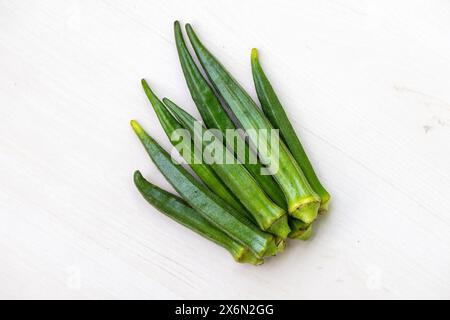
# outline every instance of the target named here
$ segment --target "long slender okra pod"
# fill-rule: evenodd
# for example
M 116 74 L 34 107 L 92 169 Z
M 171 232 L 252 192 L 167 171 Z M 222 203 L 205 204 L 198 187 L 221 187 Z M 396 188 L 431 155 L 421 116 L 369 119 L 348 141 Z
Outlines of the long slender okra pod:
M 207 187 L 218 195 L 235 209 L 244 212 L 249 218 L 251 216 L 237 199 L 233 195 L 214 172 L 211 167 L 201 161 L 197 161 L 197 155 L 192 140 L 181 139 L 181 141 L 177 142 L 177 146 L 182 150 L 190 150 L 190 154 L 182 154 L 186 161 L 193 170 L 205 184 Z M 175 145 L 175 141 L 172 141 L 172 136 L 176 130 L 185 129 L 166 108 L 166 107 L 153 92 L 147 82 L 143 78 L 141 82 L 146 94 L 156 114 L 163 129 L 171 142 Z M 188 146 L 184 147 L 180 144 L 189 144 Z
M 187 202 L 180 198 L 150 183 L 143 177 L 139 171 L 134 172 L 134 182 L 137 188 L 144 198 L 153 206 L 167 216 L 195 232 L 221 246 L 231 253 L 234 259 L 238 262 L 256 264 L 260 264 L 264 261 L 259 258 L 251 251 L 240 243 L 234 240 L 215 226 L 210 223 L 200 214 L 187 204 Z
M 277 96 L 272 86 L 266 76 L 259 61 L 257 49 L 253 48 L 251 54 L 251 64 L 253 77 L 257 94 L 262 107 L 263 111 L 274 127 L 280 130 L 281 136 L 305 175 L 313 190 L 320 196 L 321 200 L 320 211 L 327 211 L 330 199 L 330 195 L 320 182 L 302 145 Z
M 205 128 L 191 116 L 168 99 L 164 97 L 163 102 L 174 114 L 181 123 L 190 131 L 194 138 L 202 142 L 205 148 L 209 148 L 218 152 L 222 151 L 224 163 L 220 163 L 212 162 L 211 166 L 222 180 L 253 216 L 261 229 L 272 233 L 282 238 L 286 237 L 290 230 L 287 221 L 287 217 L 284 210 L 271 201 L 260 187 L 256 181 L 241 164 L 237 162 L 232 153 L 222 145 L 220 141 L 212 137 L 212 139 L 204 139 L 205 135 Z
M 207 128 L 212 129 L 219 129 L 222 133 L 224 137 L 227 137 L 227 130 L 236 130 L 235 125 L 221 105 L 213 90 L 201 73 L 191 56 L 187 48 L 184 40 L 179 22 L 175 20 L 174 27 L 175 39 L 180 62 L 186 82 L 194 102 Z M 261 163 L 251 163 L 244 158 L 243 164 L 249 172 L 257 181 L 262 188 L 276 204 L 284 208 L 286 204 L 283 193 L 276 183 L 270 175 L 261 175 Z M 244 150 L 246 155 L 250 155 L 251 151 L 248 145 L 240 135 L 235 136 L 238 145 L 241 144 L 246 147 Z M 234 147 L 234 141 L 225 141 L 230 147 Z
M 283 191 L 287 201 L 289 213 L 307 223 L 311 222 L 316 218 L 318 209 L 320 204 L 320 199 L 310 186 L 306 178 L 298 165 L 283 142 L 279 140 L 279 150 L 278 155 L 271 151 L 271 143 L 269 139 L 252 139 L 250 135 L 253 144 L 258 147 L 258 151 L 263 159 L 263 163 L 271 163 L 278 162 L 278 169 L 274 173 L 274 177 Z M 218 92 L 220 94 L 245 130 L 255 129 L 258 130 L 269 130 L 273 129 L 269 121 L 263 114 L 252 99 L 238 83 L 226 70 L 220 63 L 204 46 L 200 41 L 190 25 L 186 24 L 186 29 L 191 43 L 206 73 Z M 267 154 L 261 150 L 269 150 Z
M 259 257 L 276 254 L 277 248 L 273 236 L 260 230 L 248 220 L 214 193 L 195 179 L 187 170 L 180 165 L 173 163 L 170 155 L 162 148 L 158 144 L 153 138 L 148 135 L 136 121 L 132 120 L 131 125 L 154 163 L 167 180 L 189 205 L 201 214 L 206 219 L 236 241 L 247 247 Z

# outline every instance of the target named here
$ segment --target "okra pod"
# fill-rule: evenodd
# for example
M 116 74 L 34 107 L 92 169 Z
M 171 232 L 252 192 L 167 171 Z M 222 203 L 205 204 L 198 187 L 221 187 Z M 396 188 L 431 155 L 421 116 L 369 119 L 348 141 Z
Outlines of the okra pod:
M 260 230 L 248 220 L 214 193 L 194 178 L 185 168 L 178 164 L 172 162 L 171 156 L 151 137 L 142 128 L 135 120 L 131 120 L 131 125 L 147 152 L 155 164 L 168 181 L 189 205 L 201 214 L 204 218 L 224 232 L 233 239 L 248 248 L 260 258 L 266 256 L 276 254 L 277 248 L 273 236 Z
M 244 213 L 248 216 L 252 217 L 228 189 L 214 172 L 211 167 L 201 161 L 197 161 L 197 155 L 192 140 L 187 141 L 182 139 L 177 145 L 182 150 L 190 150 L 190 154 L 181 154 L 188 164 L 209 189 L 213 191 L 234 208 Z M 168 110 L 165 106 L 154 93 L 146 81 L 142 79 L 141 83 L 146 94 L 157 116 L 162 127 L 172 144 L 176 142 L 171 140 L 173 134 L 176 130 L 185 129 Z M 181 144 L 191 144 L 184 148 Z
M 281 136 L 297 162 L 301 168 L 313 190 L 318 194 L 321 199 L 320 211 L 327 211 L 330 200 L 330 195 L 320 182 L 304 149 L 296 133 L 283 108 L 272 86 L 264 72 L 259 61 L 257 49 L 253 48 L 251 54 L 251 60 L 252 72 L 257 95 L 262 107 L 263 111 L 274 127 L 280 130 Z
M 252 176 L 248 172 L 242 164 L 238 163 L 231 152 L 222 145 L 220 141 L 214 138 L 210 141 L 203 139 L 204 133 L 206 129 L 202 126 L 190 115 L 167 98 L 163 98 L 163 102 L 181 123 L 190 131 L 194 138 L 202 142 L 204 146 L 216 150 L 223 150 L 223 157 L 227 162 L 222 164 L 213 162 L 211 165 L 216 173 L 253 216 L 261 229 L 265 230 L 282 238 L 286 237 L 290 231 L 285 211 L 270 200 Z M 227 161 L 230 159 L 235 161 Z
M 310 186 L 306 178 L 298 165 L 283 142 L 279 141 L 279 153 L 272 152 L 270 139 L 256 139 L 250 136 L 253 145 L 257 146 L 259 154 L 262 159 L 264 164 L 278 163 L 278 170 L 274 170 L 273 175 L 283 192 L 285 196 L 289 213 L 307 223 L 312 222 L 317 216 L 317 212 L 320 205 L 320 199 Z M 226 70 L 220 63 L 204 46 L 200 41 L 190 25 L 187 23 L 186 28 L 190 41 L 203 68 L 216 89 L 234 114 L 241 125 L 246 130 L 265 130 L 269 131 L 273 128 L 268 120 L 263 114 L 256 104 L 239 84 Z M 264 152 L 265 149 L 268 153 Z
M 202 236 L 212 241 L 226 249 L 233 257 L 237 262 L 254 264 L 255 265 L 260 264 L 264 261 L 258 257 L 251 251 L 240 243 L 234 240 L 215 226 L 208 222 L 204 217 L 191 207 L 182 199 L 152 184 L 145 179 L 139 171 L 134 172 L 134 182 L 137 188 L 144 198 L 148 202 L 162 213 L 181 224 Z
M 201 73 L 191 56 L 186 46 L 179 22 L 175 21 L 174 26 L 175 40 L 180 62 L 187 85 L 193 100 L 207 128 L 212 129 L 219 129 L 222 133 L 224 137 L 227 137 L 226 130 L 236 130 L 236 126 L 222 107 L 220 102 L 213 90 Z M 286 204 L 283 193 L 276 183 L 270 175 L 261 175 L 262 166 L 260 162 L 254 163 L 250 163 L 246 157 L 243 161 L 243 165 L 256 180 L 261 187 L 276 204 L 284 208 Z M 245 155 L 250 155 L 251 151 L 248 145 L 240 135 L 235 136 L 238 144 L 245 146 Z M 234 141 L 226 141 L 227 145 L 234 150 Z

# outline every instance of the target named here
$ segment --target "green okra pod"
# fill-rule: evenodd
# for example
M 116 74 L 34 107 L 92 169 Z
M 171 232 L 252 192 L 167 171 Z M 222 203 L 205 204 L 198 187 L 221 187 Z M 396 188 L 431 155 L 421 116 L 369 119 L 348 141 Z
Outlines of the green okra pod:
M 191 140 L 187 141 L 183 139 L 180 141 L 172 141 L 172 137 L 176 130 L 180 130 L 184 128 L 167 109 L 166 107 L 153 92 L 147 82 L 143 78 L 141 82 L 146 94 L 157 116 L 162 127 L 172 144 L 176 142 L 178 147 L 182 150 L 190 150 L 190 154 L 182 154 L 186 161 L 200 179 L 204 182 L 207 187 L 218 195 L 235 209 L 241 211 L 249 217 L 251 216 L 242 205 L 234 196 L 220 179 L 214 172 L 211 167 L 201 161 L 197 161 L 197 153 Z M 184 146 L 181 144 L 189 144 L 188 146 Z
M 170 155 L 151 137 L 142 128 L 136 121 L 132 120 L 131 125 L 147 152 L 155 164 L 168 181 L 190 206 L 200 213 L 202 216 L 233 239 L 248 248 L 260 258 L 266 256 L 276 254 L 277 248 L 273 236 L 260 230 L 240 213 L 229 205 L 218 196 L 198 181 L 184 168 L 180 165 L 173 162 Z
M 301 168 L 313 190 L 318 194 L 321 199 L 320 211 L 327 211 L 330 200 L 330 195 L 320 182 L 304 149 L 275 92 L 264 72 L 259 61 L 257 49 L 253 48 L 251 54 L 251 60 L 252 72 L 257 95 L 262 107 L 263 111 L 274 127 L 280 130 L 281 136 L 297 162 Z
M 306 178 L 298 165 L 283 142 L 279 140 L 279 153 L 272 152 L 272 147 L 270 139 L 255 139 L 250 136 L 250 140 L 258 149 L 259 154 L 265 164 L 278 163 L 278 170 L 273 171 L 273 176 L 278 183 L 285 196 L 289 213 L 307 223 L 312 222 L 317 216 L 317 212 L 320 205 L 320 199 L 310 186 Z M 214 86 L 223 99 L 234 114 L 241 125 L 246 130 L 267 130 L 270 132 L 273 128 L 269 121 L 263 114 L 256 104 L 239 84 L 227 71 L 220 63 L 204 46 L 200 41 L 190 25 L 187 23 L 186 28 L 190 41 L 203 68 Z M 263 150 L 270 151 L 267 153 L 261 151 Z
M 206 147 L 223 152 L 223 163 L 212 162 L 211 166 L 218 175 L 252 215 L 260 227 L 262 229 L 283 238 L 287 236 L 290 230 L 287 221 L 287 217 L 284 210 L 271 201 L 260 187 L 256 181 L 248 172 L 242 164 L 238 163 L 231 152 L 222 145 L 221 141 L 214 138 L 210 139 L 204 139 L 205 135 L 205 128 L 191 116 L 167 98 L 163 98 L 163 102 L 174 114 L 184 127 L 190 131 L 194 138 L 201 142 L 206 149 Z
M 264 261 L 257 256 L 245 246 L 229 237 L 229 236 L 210 223 L 204 217 L 191 207 L 182 199 L 152 184 L 145 179 L 139 171 L 134 172 L 134 182 L 138 190 L 147 201 L 161 212 L 167 216 L 195 232 L 204 237 L 212 241 L 226 249 L 233 257 L 237 262 L 254 264 L 255 265 L 260 264 Z
M 222 106 L 211 87 L 201 73 L 189 52 L 185 43 L 179 22 L 175 20 L 174 27 L 176 45 L 181 65 L 185 79 L 193 100 L 207 128 L 212 129 L 219 129 L 222 133 L 224 137 L 227 137 L 227 130 L 235 130 L 236 127 Z M 286 207 L 286 204 L 283 193 L 279 187 L 270 175 L 262 175 L 261 170 L 262 166 L 260 162 L 250 163 L 247 158 L 243 160 L 243 164 L 249 172 L 257 181 L 261 187 L 278 206 Z M 251 151 L 248 145 L 240 135 L 236 135 L 237 145 L 242 144 L 245 148 L 245 155 L 250 155 Z M 226 141 L 227 145 L 234 149 L 234 141 Z

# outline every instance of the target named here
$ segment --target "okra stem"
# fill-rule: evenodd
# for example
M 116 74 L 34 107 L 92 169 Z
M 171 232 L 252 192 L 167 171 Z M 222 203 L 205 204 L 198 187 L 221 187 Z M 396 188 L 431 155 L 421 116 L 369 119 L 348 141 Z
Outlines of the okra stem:
M 240 243 L 234 240 L 215 226 L 210 223 L 200 214 L 188 205 L 186 201 L 152 184 L 145 179 L 139 171 L 134 172 L 134 182 L 138 190 L 147 201 L 161 212 L 167 216 L 195 232 L 204 237 L 214 242 L 229 251 L 235 260 L 243 263 L 260 264 L 264 261 L 259 258 L 251 251 Z
M 291 228 L 291 231 L 289 235 L 289 238 L 295 239 L 306 240 L 310 238 L 312 234 L 313 228 L 313 224 L 306 224 L 302 221 L 291 217 L 289 220 L 289 224 Z
M 330 195 L 320 182 L 304 149 L 293 127 L 272 86 L 263 70 L 259 61 L 257 49 L 253 48 L 251 54 L 251 60 L 252 72 L 257 95 L 262 107 L 263 111 L 274 127 L 280 130 L 281 136 L 305 175 L 313 190 L 320 196 L 321 200 L 320 211 L 327 211 L 330 200 Z
M 287 217 L 284 210 L 271 201 L 260 187 L 256 181 L 240 163 L 234 161 L 231 163 L 227 162 L 222 164 L 212 163 L 211 166 L 222 180 L 253 216 L 261 229 L 268 231 L 282 238 L 286 237 L 290 230 L 287 221 Z M 194 135 L 194 139 L 201 139 L 204 146 L 216 151 L 222 149 L 224 154 L 223 158 L 235 160 L 233 154 L 226 148 L 220 148 L 221 144 L 218 140 L 214 138 L 210 141 L 203 139 L 205 128 L 198 123 L 194 118 L 167 98 L 163 98 L 163 102 L 174 114 L 181 123 Z M 199 127 L 200 131 L 195 129 Z
M 256 140 L 250 136 L 253 144 L 258 147 L 258 151 L 264 163 L 272 164 L 278 162 L 278 170 L 274 173 L 274 177 L 283 191 L 287 201 L 289 213 L 306 222 L 311 222 L 316 218 L 318 209 L 320 204 L 320 199 L 310 186 L 306 178 L 298 165 L 283 142 L 279 140 L 279 150 L 278 155 L 271 151 L 272 147 L 269 139 L 262 139 Z M 204 46 L 200 41 L 190 25 L 187 23 L 186 28 L 190 41 L 203 68 L 218 92 L 220 94 L 245 130 L 269 130 L 273 129 L 269 121 L 265 117 L 252 99 L 239 84 L 227 71 L 220 63 Z M 269 153 L 260 152 L 267 149 Z
M 233 208 L 226 203 L 222 199 L 199 182 L 184 168 L 181 165 L 173 163 L 171 157 L 153 138 L 149 136 L 135 120 L 131 120 L 131 125 L 149 155 L 155 164 L 168 181 L 190 206 L 196 210 L 206 219 L 236 241 L 247 247 L 260 258 L 268 255 L 272 255 L 276 253 L 277 249 L 273 236 L 260 230 Z

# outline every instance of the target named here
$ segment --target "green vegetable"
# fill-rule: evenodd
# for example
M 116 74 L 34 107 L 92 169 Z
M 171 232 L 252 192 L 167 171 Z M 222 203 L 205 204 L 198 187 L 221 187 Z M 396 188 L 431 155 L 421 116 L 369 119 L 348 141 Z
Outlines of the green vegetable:
M 227 162 L 223 164 L 212 163 L 211 166 L 222 180 L 253 216 L 261 229 L 272 233 L 282 238 L 286 238 L 290 230 L 287 220 L 287 217 L 284 210 L 271 201 L 257 183 L 256 181 L 240 163 L 235 162 L 231 163 Z M 191 116 L 168 99 L 164 97 L 163 102 L 174 114 L 184 127 L 191 131 L 195 139 L 199 139 L 203 136 L 206 129 L 202 126 Z M 213 138 L 211 142 L 205 139 L 201 139 L 204 146 L 218 151 L 222 145 L 221 142 Z M 235 159 L 227 148 L 222 148 L 225 159 Z M 196 123 L 201 131 L 195 129 Z
M 321 200 L 320 211 L 327 211 L 330 200 L 330 195 L 322 185 L 319 180 L 294 129 L 285 112 L 275 92 L 265 74 L 259 62 L 257 49 L 253 49 L 251 55 L 251 63 L 254 82 L 258 97 L 264 112 L 275 128 L 280 130 L 282 138 L 290 150 L 293 156 L 301 168 L 313 190 L 320 196 Z
M 289 224 L 291 228 L 291 231 L 289 235 L 289 238 L 295 239 L 306 240 L 310 238 L 312 234 L 313 228 L 312 229 L 312 224 L 306 224 L 302 221 L 294 218 L 290 218 L 289 220 Z
M 205 184 L 207 187 L 218 195 L 235 209 L 244 213 L 249 217 L 252 217 L 228 189 L 214 172 L 211 167 L 196 159 L 197 155 L 195 151 L 195 147 L 191 141 L 186 141 L 182 139 L 178 145 L 182 151 L 182 144 L 190 144 L 188 147 L 191 151 L 190 155 L 182 153 L 182 155 L 193 170 Z M 160 123 L 169 139 L 174 145 L 176 141 L 172 141 L 172 136 L 175 130 L 184 129 L 184 128 L 167 109 L 164 105 L 153 92 L 145 80 L 142 79 L 141 83 L 146 94 L 158 118 Z
M 293 127 L 260 64 L 257 49 L 252 49 L 251 60 L 253 80 L 262 109 L 257 104 L 216 58 L 205 48 L 190 25 L 186 25 L 187 34 L 200 64 L 197 65 L 187 47 L 179 21 L 174 22 L 175 41 L 183 73 L 192 98 L 203 120 L 203 125 L 167 98 L 160 100 L 143 78 L 142 85 L 163 129 L 171 142 L 194 172 L 177 163 L 134 119 L 131 125 L 153 162 L 179 195 L 172 194 L 148 182 L 138 170 L 134 174 L 134 183 L 144 198 L 165 215 L 226 249 L 238 262 L 256 265 L 263 263 L 265 257 L 275 255 L 285 249 L 287 238 L 305 240 L 312 236 L 314 222 L 318 214 L 328 210 L 331 197 L 319 180 Z M 207 75 L 203 75 L 200 65 Z
M 196 105 L 207 128 L 212 129 L 219 129 L 225 138 L 227 129 L 233 130 L 237 129 L 235 125 L 221 105 L 213 90 L 208 83 L 199 70 L 191 56 L 186 46 L 182 33 L 179 22 L 175 21 L 174 26 L 174 30 L 178 55 L 187 84 L 192 97 Z M 243 165 L 256 180 L 261 187 L 276 204 L 284 208 L 286 205 L 283 193 L 276 183 L 270 175 L 260 175 L 262 165 L 259 162 L 254 164 L 246 160 L 248 159 L 243 159 Z M 252 152 L 242 137 L 239 134 L 236 138 L 238 144 L 245 145 L 245 154 L 249 156 Z M 234 141 L 225 141 L 229 146 L 234 147 Z
M 317 213 L 320 203 L 320 199 L 310 186 L 306 178 L 298 165 L 283 142 L 279 140 L 279 158 L 271 150 L 271 143 L 269 139 L 260 139 L 259 143 L 250 135 L 253 144 L 258 147 L 258 151 L 264 163 L 267 164 L 279 162 L 279 169 L 274 173 L 274 177 L 283 191 L 287 201 L 289 213 L 307 223 L 311 222 L 317 217 Z M 202 44 L 194 32 L 191 26 L 187 23 L 186 28 L 191 43 L 206 73 L 218 92 L 232 111 L 241 125 L 246 130 L 257 129 L 271 130 L 272 126 L 259 109 L 253 100 L 237 82 Z M 264 154 L 263 150 L 268 150 L 269 154 Z
M 145 199 L 152 205 L 164 214 L 204 237 L 216 243 L 229 251 L 235 260 L 242 263 L 260 264 L 264 261 L 258 257 L 246 247 L 231 238 L 226 234 L 206 220 L 203 216 L 193 209 L 182 199 L 150 183 L 143 177 L 139 171 L 134 172 L 134 182 L 137 188 Z
M 248 248 L 260 258 L 266 256 L 276 254 L 277 248 L 273 236 L 260 230 L 238 212 L 230 206 L 214 193 L 199 182 L 184 168 L 181 165 L 173 163 L 171 157 L 165 150 L 161 148 L 153 138 L 148 135 L 136 121 L 132 120 L 131 125 L 151 158 L 160 171 L 168 181 L 190 206 L 200 213 L 204 218 L 224 232 L 233 239 Z

